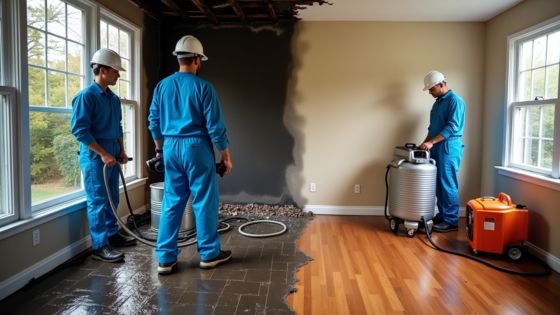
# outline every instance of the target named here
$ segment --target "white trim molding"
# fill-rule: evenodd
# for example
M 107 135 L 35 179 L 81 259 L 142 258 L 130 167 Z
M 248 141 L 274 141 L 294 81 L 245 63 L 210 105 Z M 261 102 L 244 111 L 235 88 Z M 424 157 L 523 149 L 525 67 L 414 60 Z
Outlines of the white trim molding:
M 324 205 L 305 205 L 302 209 L 306 212 L 313 212 L 314 214 L 335 215 L 365 215 L 380 216 L 384 216 L 384 206 L 346 206 Z M 464 218 L 466 212 L 465 207 L 459 207 L 459 216 Z
M 557 257 L 549 253 L 533 244 L 529 242 L 526 242 L 525 245 L 526 245 L 529 252 L 536 257 L 547 264 L 553 270 L 558 273 L 560 273 L 560 259 Z
M 534 184 L 555 190 L 560 192 L 560 180 L 545 176 L 546 175 L 540 175 L 535 173 L 512 168 L 508 167 L 496 166 L 494 167 L 498 170 L 498 174 L 526 182 Z
M 91 247 L 91 239 L 89 235 L 84 238 L 74 243 L 67 246 L 55 253 L 7 279 L 0 283 L 0 301 L 23 287 L 31 281 L 31 280 L 39 278 L 85 250 Z

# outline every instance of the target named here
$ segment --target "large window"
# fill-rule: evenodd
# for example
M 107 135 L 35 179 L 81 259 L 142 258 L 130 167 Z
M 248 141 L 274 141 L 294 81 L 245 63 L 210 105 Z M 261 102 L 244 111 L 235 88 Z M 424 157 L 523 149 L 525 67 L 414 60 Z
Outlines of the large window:
M 134 53 L 135 47 L 134 43 L 138 32 L 134 26 L 128 24 L 123 20 L 107 12 L 102 12 L 102 18 L 100 22 L 100 42 L 101 48 L 108 48 L 117 52 L 121 57 L 122 65 L 125 70 L 120 72 L 120 78 L 114 88 L 114 92 L 121 98 L 122 110 L 122 114 L 123 138 L 126 152 L 130 156 L 136 155 L 136 149 L 135 126 L 137 119 L 138 96 L 130 79 L 134 78 L 136 70 L 136 63 Z M 132 161 L 123 166 L 123 172 L 126 178 L 136 176 L 136 158 Z
M 110 47 L 121 55 L 126 69 L 116 86 L 110 88 L 121 98 L 125 146 L 129 156 L 137 157 L 140 138 L 137 134 L 139 94 L 138 83 L 138 60 L 140 29 L 90 0 L 35 0 L 13 1 L 0 0 L 0 227 L 12 221 L 33 218 L 38 210 L 58 211 L 68 209 L 61 204 L 84 196 L 81 174 L 77 157 L 78 144 L 70 130 L 70 122 L 72 111 L 72 100 L 76 93 L 91 83 L 94 77 L 88 64 L 94 52 L 101 47 Z M 138 162 L 125 166 L 127 180 L 137 179 Z
M 81 189 L 80 174 L 76 159 L 77 143 L 70 132 L 71 101 L 73 97 L 84 85 L 84 61 L 83 57 L 85 49 L 84 34 L 84 12 L 79 8 L 59 0 L 27 0 L 28 70 L 29 120 L 31 155 L 31 177 L 32 183 L 31 196 L 33 205 L 62 196 Z
M 558 129 L 560 120 L 559 81 L 560 45 L 560 19 L 556 21 L 510 38 L 510 57 L 509 94 L 509 136 L 507 158 L 507 166 L 518 168 L 528 171 L 542 174 L 559 179 L 560 153 L 560 138 Z

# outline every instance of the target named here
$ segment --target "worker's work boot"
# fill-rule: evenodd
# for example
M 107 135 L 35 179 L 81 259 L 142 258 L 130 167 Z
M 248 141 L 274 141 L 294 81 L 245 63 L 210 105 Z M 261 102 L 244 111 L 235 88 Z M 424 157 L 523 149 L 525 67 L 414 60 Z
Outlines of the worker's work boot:
M 115 233 L 115 234 L 109 237 L 108 240 L 110 245 L 116 247 L 121 247 L 132 246 L 136 245 L 136 240 L 134 237 L 128 236 L 124 236 L 118 233 Z
M 98 260 L 100 260 L 106 262 L 118 262 L 124 259 L 124 254 L 114 249 L 109 245 L 106 245 L 101 248 L 92 251 L 92 258 Z
M 232 256 L 232 252 L 228 250 L 226 251 L 220 251 L 219 255 L 213 259 L 207 260 L 201 260 L 199 266 L 200 268 L 204 269 L 208 269 L 216 267 L 221 264 L 225 263 L 230 260 Z
M 445 221 L 438 224 L 435 224 L 432 229 L 433 231 L 438 232 L 447 232 L 454 231 L 458 230 L 458 226 L 449 224 Z

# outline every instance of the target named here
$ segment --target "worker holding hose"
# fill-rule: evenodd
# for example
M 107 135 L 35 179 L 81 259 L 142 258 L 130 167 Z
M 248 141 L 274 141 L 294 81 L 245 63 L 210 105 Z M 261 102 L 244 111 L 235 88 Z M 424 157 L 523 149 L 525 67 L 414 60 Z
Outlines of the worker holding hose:
M 190 35 L 186 35 L 179 40 L 173 53 L 178 59 L 179 71 L 165 78 L 159 82 L 155 89 L 149 114 L 149 126 L 156 148 L 156 156 L 163 157 L 165 170 L 164 193 L 156 250 L 159 274 L 170 274 L 176 271 L 178 251 L 177 240 L 183 214 L 190 194 L 192 194 L 192 204 L 197 234 L 197 246 L 200 258 L 199 268 L 212 268 L 230 260 L 232 256 L 231 250 L 221 251 L 219 235 L 217 231 L 219 198 L 213 145 L 221 152 L 225 168 L 224 176 L 232 170 L 232 163 L 228 146 L 229 142 L 217 94 L 212 84 L 198 77 L 203 61 L 208 59 L 204 53 L 202 45 L 198 39 Z
M 128 160 L 123 143 L 123 132 L 121 122 L 121 104 L 118 96 L 114 94 L 108 86 L 115 85 L 120 76 L 118 71 L 126 71 L 121 65 L 121 58 L 117 53 L 109 49 L 100 49 L 92 56 L 91 65 L 95 78 L 91 85 L 78 93 L 72 100 L 71 132 L 79 142 L 79 163 L 83 174 L 84 188 L 86 194 L 88 223 L 92 242 L 92 258 L 107 262 L 117 262 L 123 260 L 124 254 L 112 247 L 132 246 L 136 244 L 136 239 L 119 234 L 117 221 L 112 211 L 104 183 L 103 172 L 104 165 L 111 166 L 115 165 L 118 160 L 125 164 Z M 119 172 L 118 167 L 108 167 L 108 182 L 112 198 L 118 207 L 119 193 Z
M 459 170 L 464 147 L 462 137 L 464 126 L 465 102 L 460 97 L 447 87 L 446 80 L 443 74 L 437 71 L 431 71 L 424 77 L 424 91 L 428 90 L 431 95 L 436 99 L 430 113 L 430 123 L 427 136 L 419 148 L 425 150 L 431 150 L 431 156 L 436 162 L 437 169 L 436 188 L 437 205 L 439 212 L 433 219 L 434 223 L 433 230 L 437 232 L 445 232 L 457 230 L 458 226 L 459 202 L 457 174 Z

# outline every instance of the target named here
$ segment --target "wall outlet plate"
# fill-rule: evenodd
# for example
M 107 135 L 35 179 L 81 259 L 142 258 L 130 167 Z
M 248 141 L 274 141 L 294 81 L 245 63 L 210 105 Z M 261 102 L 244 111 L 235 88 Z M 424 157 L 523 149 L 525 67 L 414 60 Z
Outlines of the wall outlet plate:
M 34 246 L 36 246 L 40 244 L 40 231 L 39 229 L 35 229 L 34 231 L 33 229 L 32 244 Z
M 312 192 L 316 192 L 317 190 L 316 183 L 310 183 L 309 187 L 309 191 Z

